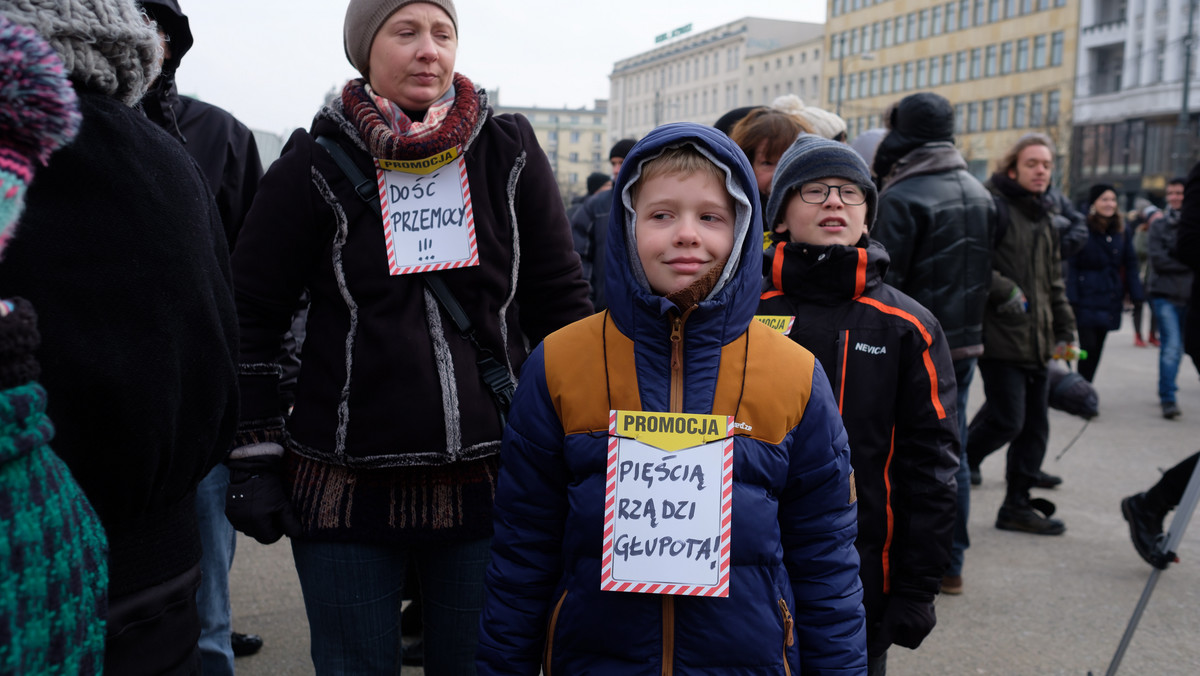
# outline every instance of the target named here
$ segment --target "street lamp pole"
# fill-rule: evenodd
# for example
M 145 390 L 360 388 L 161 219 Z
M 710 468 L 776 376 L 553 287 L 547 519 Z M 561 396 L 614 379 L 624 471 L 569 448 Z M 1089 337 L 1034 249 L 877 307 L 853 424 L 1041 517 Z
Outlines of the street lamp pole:
M 1194 144 L 1189 132 L 1189 95 L 1192 65 L 1192 52 L 1195 44 L 1194 31 L 1194 21 L 1196 9 L 1196 0 L 1189 0 L 1188 31 L 1183 41 L 1184 57 L 1184 63 L 1182 83 L 1182 103 L 1176 131 L 1177 139 L 1175 146 L 1176 159 L 1175 166 L 1175 175 L 1182 176 L 1188 171 Z

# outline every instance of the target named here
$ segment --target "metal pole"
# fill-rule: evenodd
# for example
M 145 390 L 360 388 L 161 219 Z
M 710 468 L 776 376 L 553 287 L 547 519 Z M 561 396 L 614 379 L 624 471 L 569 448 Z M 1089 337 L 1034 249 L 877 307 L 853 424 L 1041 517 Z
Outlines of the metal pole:
M 1196 0 L 1189 0 L 1188 30 L 1183 42 L 1184 54 L 1184 64 L 1182 84 L 1182 103 L 1176 133 L 1177 137 L 1175 163 L 1175 174 L 1182 177 L 1188 170 L 1194 145 L 1189 133 L 1189 96 L 1194 38 L 1194 20 L 1196 8 Z

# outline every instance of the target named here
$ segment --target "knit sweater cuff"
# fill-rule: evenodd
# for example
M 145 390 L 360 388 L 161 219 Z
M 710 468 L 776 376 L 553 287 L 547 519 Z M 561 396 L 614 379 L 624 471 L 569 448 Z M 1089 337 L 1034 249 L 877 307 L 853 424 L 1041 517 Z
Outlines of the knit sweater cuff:
M 40 369 L 34 353 L 40 342 L 40 337 L 37 330 L 37 317 L 31 303 L 21 298 L 14 298 L 9 300 L 14 306 L 12 311 L 0 318 L 0 389 L 7 389 L 28 383 L 37 379 L 40 373 Z

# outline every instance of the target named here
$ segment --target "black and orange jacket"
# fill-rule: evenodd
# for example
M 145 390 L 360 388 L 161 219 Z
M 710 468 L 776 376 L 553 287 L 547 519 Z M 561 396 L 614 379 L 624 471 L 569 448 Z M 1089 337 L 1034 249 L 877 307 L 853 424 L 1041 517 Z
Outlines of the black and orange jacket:
M 956 510 L 955 474 L 959 455 L 954 371 L 944 335 L 934 315 L 911 298 L 882 282 L 888 262 L 887 253 L 879 243 L 863 241 L 859 246 L 813 246 L 797 243 L 776 243 L 759 310 L 762 315 L 795 315 L 790 337 L 816 355 L 829 377 L 848 434 L 860 505 L 857 547 L 860 554 L 868 632 L 881 617 L 889 594 L 932 601 L 948 563 Z

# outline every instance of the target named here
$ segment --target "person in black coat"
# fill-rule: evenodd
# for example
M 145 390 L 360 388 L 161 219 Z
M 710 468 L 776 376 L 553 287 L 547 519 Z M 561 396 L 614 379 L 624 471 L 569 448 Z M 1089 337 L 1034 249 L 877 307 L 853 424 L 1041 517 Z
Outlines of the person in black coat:
M 1078 371 L 1089 382 L 1093 381 L 1107 333 L 1119 329 L 1126 295 L 1136 302 L 1144 298 L 1139 277 L 1136 253 L 1120 212 L 1114 186 L 1099 183 L 1090 189 L 1088 217 L 1089 239 L 1079 251 L 1068 259 L 1068 273 L 1065 281 L 1067 294 L 1075 314 L 1080 347 L 1087 352 L 1087 357 L 1079 361 Z
M 139 0 L 140 5 L 157 25 L 164 53 L 161 73 L 140 103 L 147 117 L 177 139 L 197 163 L 214 195 L 231 252 L 264 170 L 252 132 L 228 112 L 218 107 L 178 93 L 175 76 L 182 59 L 194 43 L 189 23 L 176 0 Z M 224 465 L 216 465 L 198 487 L 196 504 L 203 546 L 202 578 L 198 601 L 202 632 L 199 643 L 205 676 L 232 675 L 234 655 L 254 654 L 262 645 L 261 637 L 231 632 L 232 615 L 229 591 L 229 573 L 235 551 L 236 533 L 224 515 L 225 495 L 228 483 L 228 472 Z
M 58 429 L 54 444 L 97 511 L 110 539 L 109 611 L 104 671 L 115 674 L 172 674 L 198 671 L 196 590 L 200 581 L 201 546 L 195 509 L 195 488 L 227 450 L 237 424 L 237 325 L 226 241 L 219 215 L 203 176 L 181 146 L 134 108 L 158 73 L 159 38 L 132 0 L 0 0 L 0 13 L 39 32 L 63 58 L 78 96 L 83 120 L 76 142 L 54 154 L 28 189 L 23 234 L 12 241 L 0 266 L 0 288 L 33 301 L 40 313 L 42 382 L 49 394 L 48 412 Z

